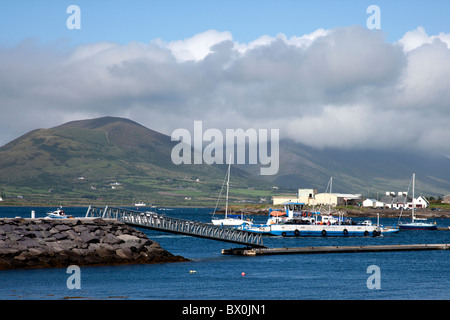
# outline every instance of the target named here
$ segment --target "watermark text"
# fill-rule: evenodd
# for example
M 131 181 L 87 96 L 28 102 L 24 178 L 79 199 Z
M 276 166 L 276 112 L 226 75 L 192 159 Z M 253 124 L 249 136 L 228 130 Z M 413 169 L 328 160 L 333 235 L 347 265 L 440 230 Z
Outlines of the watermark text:
M 203 132 L 203 125 L 202 121 L 194 121 L 194 131 L 192 136 L 190 131 L 186 129 L 180 128 L 173 131 L 171 137 L 172 141 L 180 141 L 172 150 L 171 155 L 172 162 L 177 165 L 182 164 L 230 164 L 261 164 L 260 175 L 275 175 L 279 169 L 279 129 L 270 129 L 270 138 L 268 129 L 248 129 L 244 131 L 243 129 L 225 129 L 225 136 L 221 130 L 212 128 L 208 129 Z

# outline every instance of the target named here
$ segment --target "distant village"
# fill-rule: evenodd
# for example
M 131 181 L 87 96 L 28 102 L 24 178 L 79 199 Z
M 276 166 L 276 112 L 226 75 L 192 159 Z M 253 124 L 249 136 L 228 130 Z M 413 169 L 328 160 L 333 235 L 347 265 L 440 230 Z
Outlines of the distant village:
M 415 204 L 415 208 L 425 208 L 429 207 L 429 201 L 423 196 L 418 196 L 413 199 L 405 191 L 393 192 L 387 191 L 383 197 L 379 200 L 369 198 L 365 198 L 360 194 L 330 193 L 317 193 L 317 189 L 298 189 L 298 193 L 295 195 L 273 196 L 273 205 L 279 205 L 288 202 L 296 202 L 303 203 L 308 206 L 319 205 L 344 206 L 357 206 L 369 208 L 377 208 L 400 209 L 411 209 Z M 450 203 L 450 194 L 445 196 L 442 203 Z

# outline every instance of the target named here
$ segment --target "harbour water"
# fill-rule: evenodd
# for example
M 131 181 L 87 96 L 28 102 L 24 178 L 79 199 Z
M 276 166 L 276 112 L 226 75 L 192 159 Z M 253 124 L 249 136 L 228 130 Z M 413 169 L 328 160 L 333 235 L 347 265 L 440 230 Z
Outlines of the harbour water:
M 425 251 L 387 252 L 293 255 L 245 257 L 221 255 L 221 249 L 237 246 L 227 243 L 142 229 L 146 234 L 171 253 L 189 258 L 190 262 L 164 264 L 91 267 L 80 267 L 81 289 L 69 289 L 66 283 L 71 274 L 64 268 L 0 271 L 0 300 L 92 299 L 97 300 L 125 299 L 176 300 L 301 300 L 308 299 L 371 300 L 388 299 L 403 300 L 418 299 L 445 300 L 450 299 L 450 250 Z M 330 246 L 359 245 L 450 243 L 450 231 L 433 231 L 404 231 L 382 237 L 356 237 L 298 238 L 264 237 L 264 245 L 271 247 Z M 211 209 L 173 208 L 156 208 L 158 212 L 170 216 L 206 222 L 211 220 Z M 0 217 L 30 217 L 31 210 L 35 210 L 37 217 L 44 217 L 46 212 L 56 208 L 0 207 Z M 88 208 L 66 208 L 66 212 L 77 217 L 83 216 Z M 371 288 L 370 284 L 374 276 L 371 266 L 379 267 L 376 281 L 380 288 Z M 450 219 L 436 219 L 439 228 L 450 225 Z M 380 219 L 381 224 L 390 225 L 396 223 L 397 219 Z M 268 217 L 254 216 L 255 222 L 264 222 Z

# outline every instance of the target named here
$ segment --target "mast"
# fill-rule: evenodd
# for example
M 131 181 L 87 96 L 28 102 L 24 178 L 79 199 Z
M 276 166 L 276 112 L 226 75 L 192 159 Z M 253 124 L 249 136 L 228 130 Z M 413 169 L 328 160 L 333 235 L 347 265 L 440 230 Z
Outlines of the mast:
M 226 201 L 226 206 L 225 215 L 225 219 L 227 218 L 228 206 L 229 187 L 230 174 L 231 160 L 231 153 L 230 156 L 228 169 L 227 176 L 227 184 Z
M 413 223 L 415 219 L 414 212 L 415 214 L 415 204 L 414 200 L 415 194 L 415 173 L 413 173 L 413 179 L 412 196 L 412 219 Z
M 330 177 L 330 183 L 329 198 L 329 214 L 331 214 L 331 200 L 332 184 L 332 177 Z

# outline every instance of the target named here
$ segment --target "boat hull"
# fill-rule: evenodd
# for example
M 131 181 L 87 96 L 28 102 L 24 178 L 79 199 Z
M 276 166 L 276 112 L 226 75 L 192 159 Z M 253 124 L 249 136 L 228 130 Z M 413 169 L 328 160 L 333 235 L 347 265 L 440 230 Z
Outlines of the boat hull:
M 273 235 L 289 237 L 292 236 L 300 237 L 304 236 L 307 237 L 314 236 L 319 237 L 330 236 L 334 237 L 367 236 L 378 236 L 382 233 L 379 228 L 375 226 L 347 225 L 331 225 L 327 226 L 321 225 L 272 225 L 270 233 Z
M 227 218 L 225 219 L 212 219 L 212 221 L 213 225 L 217 226 L 232 227 L 237 227 L 242 225 L 243 224 L 247 224 L 250 222 L 242 219 Z
M 242 226 L 242 230 L 246 231 L 260 234 L 269 235 L 271 234 L 271 226 L 267 225 L 251 225 L 243 224 Z
M 65 219 L 71 217 L 69 216 L 63 216 L 55 214 L 47 214 L 47 218 L 58 219 Z
M 401 229 L 408 230 L 437 230 L 437 228 L 436 224 L 418 223 L 407 223 L 405 224 L 399 224 L 399 228 Z

